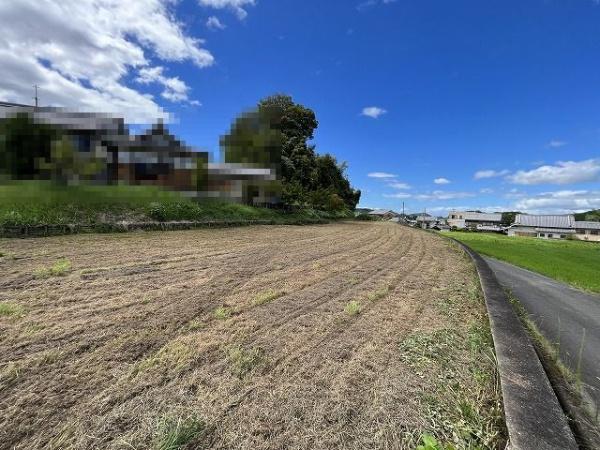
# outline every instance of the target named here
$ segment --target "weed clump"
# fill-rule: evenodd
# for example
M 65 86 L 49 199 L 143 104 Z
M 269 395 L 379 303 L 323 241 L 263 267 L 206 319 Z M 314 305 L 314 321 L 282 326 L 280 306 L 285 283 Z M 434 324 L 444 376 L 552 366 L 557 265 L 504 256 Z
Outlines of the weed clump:
M 351 300 L 353 301 L 348 302 L 345 308 L 345 312 L 350 315 L 352 316 L 357 315 L 361 312 L 362 308 L 360 302 L 356 300 Z
M 227 307 L 220 307 L 216 309 L 215 308 L 214 315 L 218 320 L 223 320 L 227 319 L 231 317 L 232 313 L 231 309 Z
M 189 444 L 203 435 L 207 431 L 207 427 L 204 421 L 194 416 L 184 418 L 164 418 L 159 424 L 157 436 L 153 447 L 157 450 L 177 450 L 182 449 Z
M 372 292 L 367 295 L 367 299 L 370 301 L 376 301 L 383 298 L 388 295 L 390 291 L 389 287 L 385 286 L 378 289 L 377 290 Z
M 253 302 L 254 305 L 262 305 L 270 302 L 276 299 L 285 295 L 285 292 L 283 291 L 268 290 L 268 291 L 263 292 L 254 297 Z
M 21 306 L 17 304 L 9 302 L 0 302 L 0 316 L 13 317 L 17 317 L 15 318 L 22 317 L 25 313 L 25 309 Z
M 63 258 L 59 260 L 53 265 L 51 267 L 47 268 L 38 269 L 35 273 L 36 278 L 46 278 L 54 276 L 63 276 L 67 274 L 71 269 L 71 264 L 69 260 Z
M 229 349 L 227 357 L 231 367 L 231 373 L 241 379 L 265 360 L 264 350 L 261 348 L 256 348 L 246 349 L 240 346 L 236 346 Z

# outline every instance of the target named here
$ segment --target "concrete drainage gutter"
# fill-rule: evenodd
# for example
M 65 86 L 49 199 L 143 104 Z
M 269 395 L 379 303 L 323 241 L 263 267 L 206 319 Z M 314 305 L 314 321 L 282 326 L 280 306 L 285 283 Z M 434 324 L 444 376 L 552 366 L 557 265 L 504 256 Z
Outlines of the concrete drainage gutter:
M 516 450 L 534 449 L 539 450 L 569 450 L 578 448 L 566 416 L 562 409 L 528 335 L 521 324 L 509 301 L 507 296 L 491 269 L 481 256 L 464 244 L 451 238 L 461 246 L 471 257 L 475 263 L 485 297 L 498 364 L 506 421 L 511 449 Z

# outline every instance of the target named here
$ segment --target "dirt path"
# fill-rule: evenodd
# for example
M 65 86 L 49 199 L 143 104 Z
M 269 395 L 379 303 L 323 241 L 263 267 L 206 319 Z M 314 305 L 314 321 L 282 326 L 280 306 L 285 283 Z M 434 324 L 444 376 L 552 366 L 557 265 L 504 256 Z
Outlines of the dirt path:
M 17 308 L 17 313 L 0 316 L 0 448 L 142 449 L 159 446 L 168 426 L 182 417 L 203 425 L 189 448 L 412 448 L 424 430 L 450 440 L 465 419 L 449 411 L 465 401 L 477 411 L 468 431 L 482 444 L 496 442 L 497 402 L 485 315 L 471 264 L 454 246 L 432 235 L 391 224 L 347 223 L 324 226 L 287 227 L 267 226 L 232 229 L 114 235 L 83 235 L 41 239 L 0 241 L 0 301 Z M 64 259 L 72 265 L 61 277 L 39 272 Z M 475 346 L 468 344 L 475 338 L 482 340 Z M 446 422 L 440 420 L 448 409 Z

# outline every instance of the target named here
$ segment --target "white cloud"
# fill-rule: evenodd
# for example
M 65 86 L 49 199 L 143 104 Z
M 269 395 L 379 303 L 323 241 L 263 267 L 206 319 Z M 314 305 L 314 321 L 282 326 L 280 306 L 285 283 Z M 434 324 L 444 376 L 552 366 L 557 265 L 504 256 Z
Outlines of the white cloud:
M 439 214 L 443 216 L 447 216 L 449 211 L 455 210 L 460 211 L 473 211 L 492 212 L 507 211 L 511 208 L 507 206 L 500 206 L 496 205 L 488 206 L 475 206 L 471 205 L 465 206 L 449 206 L 443 206 L 427 207 L 427 212 Z
M 257 2 L 254 0 L 199 0 L 199 4 L 203 6 L 211 7 L 217 9 L 231 9 L 237 15 L 238 19 L 242 20 L 246 18 L 248 14 L 244 8 L 248 6 L 254 6 Z
M 475 194 L 468 192 L 455 192 L 447 191 L 437 190 L 430 193 L 414 194 L 405 193 L 387 194 L 382 195 L 388 198 L 413 198 L 417 200 L 429 201 L 434 200 L 446 200 L 467 198 L 476 196 Z
M 388 184 L 388 186 L 389 186 L 396 189 L 409 189 L 412 187 L 408 184 L 403 182 L 393 182 Z
M 580 212 L 600 208 L 600 191 L 578 190 L 561 190 L 559 191 L 545 192 L 518 200 L 514 205 L 515 209 L 532 213 L 557 213 Z
M 454 192 L 448 191 L 436 190 L 431 193 L 415 195 L 414 198 L 421 200 L 445 200 L 466 198 L 475 196 L 475 194 L 468 192 Z
M 395 175 L 390 173 L 382 172 L 372 172 L 368 174 L 368 177 L 375 178 L 394 178 L 397 176 Z
M 450 184 L 452 182 L 446 178 L 442 177 L 438 178 L 435 178 L 433 181 L 435 184 L 442 185 Z
M 366 107 L 362 109 L 361 115 L 369 117 L 376 119 L 382 115 L 387 113 L 388 112 L 384 109 L 376 106 L 372 106 L 370 107 Z
M 226 28 L 226 27 L 216 16 L 212 16 L 210 17 L 209 17 L 206 23 L 206 26 L 211 30 L 222 30 Z
M 567 142 L 559 140 L 551 140 L 547 145 L 548 147 L 553 148 L 559 148 L 564 146 L 567 145 Z
M 404 199 L 411 198 L 412 196 L 411 194 L 405 193 L 396 193 L 394 194 L 383 194 L 383 197 L 387 198 Z
M 477 179 L 484 179 L 498 177 L 503 176 L 508 174 L 510 172 L 507 170 L 503 170 L 499 171 L 493 170 L 479 170 L 474 174 L 474 178 Z
M 165 88 L 161 94 L 162 97 L 173 102 L 188 102 L 196 105 L 200 102 L 189 100 L 188 95 L 189 87 L 177 77 L 172 77 L 170 78 L 163 75 L 164 68 L 160 66 L 143 68 L 139 72 L 139 76 L 135 79 L 140 83 L 147 84 L 155 82 L 162 84 Z
M 37 84 L 42 105 L 63 106 L 87 110 L 116 113 L 123 115 L 131 122 L 146 123 L 166 115 L 150 94 L 145 94 L 126 85 L 124 80 L 127 75 L 149 66 L 149 56 L 160 61 L 190 61 L 200 68 L 212 65 L 215 59 L 202 45 L 201 41 L 186 34 L 181 24 L 174 18 L 171 0 L 141 0 L 133 2 L 124 2 L 108 0 L 22 0 L 13 2 L 0 2 L 0 20 L 3 25 L 0 35 L 0 60 L 2 64 L 2 76 L 0 80 L 0 98 L 21 103 L 31 103 L 32 85 Z M 167 89 L 167 96 L 177 98 L 177 82 L 169 81 L 171 88 Z
M 481 190 L 480 188 L 480 193 L 485 194 L 490 194 L 494 193 L 494 190 L 490 188 L 482 188 Z
M 511 182 L 515 184 L 526 185 L 549 184 L 557 184 L 562 185 L 595 181 L 600 179 L 600 160 L 596 159 L 591 159 L 577 162 L 573 161 L 558 162 L 554 165 L 544 165 L 529 171 L 519 171 L 507 178 Z
M 389 4 L 394 3 L 398 0 L 365 0 L 361 2 L 356 6 L 357 10 L 362 12 L 363 11 L 371 7 L 375 6 L 379 4 Z

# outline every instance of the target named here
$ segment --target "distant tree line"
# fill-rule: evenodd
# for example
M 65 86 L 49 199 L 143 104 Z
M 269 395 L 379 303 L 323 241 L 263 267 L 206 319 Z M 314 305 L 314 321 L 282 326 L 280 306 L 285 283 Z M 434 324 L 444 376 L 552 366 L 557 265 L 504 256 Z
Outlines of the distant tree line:
M 253 164 L 264 167 L 268 166 L 277 170 L 281 180 L 281 200 L 284 205 L 294 207 L 310 207 L 327 210 L 355 209 L 360 197 L 360 191 L 352 188 L 346 174 L 347 164 L 338 162 L 335 157 L 328 153 L 321 155 L 316 153 L 315 146 L 309 143 L 313 136 L 318 124 L 314 111 L 293 101 L 291 97 L 286 95 L 273 95 L 260 101 L 254 111 L 245 113 L 235 120 L 229 133 L 221 139 L 225 162 Z

